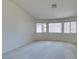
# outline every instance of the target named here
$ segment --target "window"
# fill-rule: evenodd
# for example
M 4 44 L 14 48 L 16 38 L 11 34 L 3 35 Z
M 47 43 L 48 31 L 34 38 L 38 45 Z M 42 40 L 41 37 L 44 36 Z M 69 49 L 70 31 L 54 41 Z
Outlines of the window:
M 74 22 L 64 22 L 64 24 L 62 23 L 36 23 L 36 33 L 47 33 L 45 32 L 52 33 L 62 33 L 64 30 L 64 33 L 76 33 L 76 27 L 77 29 L 76 25 L 76 21 L 72 21 Z M 62 26 L 63 24 L 63 28 Z
M 65 22 L 64 25 L 64 33 L 76 33 L 76 22 L 75 21 L 73 22 Z
M 49 23 L 49 32 L 52 33 L 61 33 L 62 31 L 62 23 Z
M 41 33 L 46 32 L 46 23 L 36 23 L 36 31 L 37 33 Z
M 64 33 L 70 33 L 70 22 L 65 22 L 64 25 Z
M 76 33 L 76 22 L 71 22 L 71 33 Z

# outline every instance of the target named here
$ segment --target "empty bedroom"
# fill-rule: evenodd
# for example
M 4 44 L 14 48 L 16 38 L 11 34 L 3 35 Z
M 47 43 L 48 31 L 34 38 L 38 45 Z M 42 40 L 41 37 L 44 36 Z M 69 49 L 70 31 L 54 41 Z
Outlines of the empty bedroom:
M 2 0 L 2 32 L 2 59 L 77 59 L 77 1 L 75 0 Z

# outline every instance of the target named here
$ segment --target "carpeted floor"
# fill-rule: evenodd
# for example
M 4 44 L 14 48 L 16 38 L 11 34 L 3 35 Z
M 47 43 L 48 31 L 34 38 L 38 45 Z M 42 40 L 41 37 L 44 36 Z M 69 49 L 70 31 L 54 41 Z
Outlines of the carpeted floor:
M 25 46 L 22 48 L 16 50 L 10 53 L 8 53 L 2 57 L 4 58 L 2 59 L 77 59 L 76 56 L 76 46 L 75 46 L 71 44 L 59 42 L 53 42 L 47 41 L 43 42 L 45 41 L 41 42 L 42 41 L 31 44 L 27 46 Z

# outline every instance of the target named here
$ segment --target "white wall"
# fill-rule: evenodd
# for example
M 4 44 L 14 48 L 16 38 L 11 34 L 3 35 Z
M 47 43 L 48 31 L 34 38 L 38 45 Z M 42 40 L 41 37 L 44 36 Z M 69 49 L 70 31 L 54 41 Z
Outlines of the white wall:
M 72 34 L 60 33 L 38 33 L 40 34 L 36 33 L 35 32 L 34 39 L 35 40 L 47 40 L 51 41 L 49 40 L 54 41 L 62 41 L 76 44 L 77 42 L 77 36 L 76 38 L 77 35 L 76 34 Z M 78 19 L 75 17 L 68 17 L 70 18 L 65 18 L 53 20 L 49 19 L 50 20 L 46 19 L 48 20 L 43 20 L 41 19 L 35 20 L 35 23 L 38 23 L 36 22 L 41 23 L 41 22 L 45 23 L 43 22 L 48 23 L 59 22 L 63 23 L 67 21 L 76 21 Z M 63 29 L 63 28 L 62 27 L 62 29 Z
M 34 31 L 34 25 L 33 21 L 34 19 L 25 12 L 19 7 L 14 3 L 11 1 L 7 0 L 3 0 L 3 53 L 5 53 L 14 49 L 23 45 L 32 41 L 32 35 Z

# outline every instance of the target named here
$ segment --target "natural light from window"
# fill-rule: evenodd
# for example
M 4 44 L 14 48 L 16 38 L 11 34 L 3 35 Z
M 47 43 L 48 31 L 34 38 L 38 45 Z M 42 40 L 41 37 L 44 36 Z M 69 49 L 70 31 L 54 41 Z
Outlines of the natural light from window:
M 73 22 L 65 22 L 64 25 L 64 33 L 76 33 L 76 22 L 75 21 Z
M 76 21 L 71 21 L 73 22 L 69 22 L 57 23 L 36 23 L 36 33 L 72 33 L 76 33 Z M 65 32 L 63 32 L 63 31 L 64 31 Z
M 52 33 L 61 33 L 62 31 L 62 23 L 49 23 L 49 32 Z
M 46 23 L 37 23 L 36 26 L 36 31 L 37 33 L 41 33 L 46 32 Z

